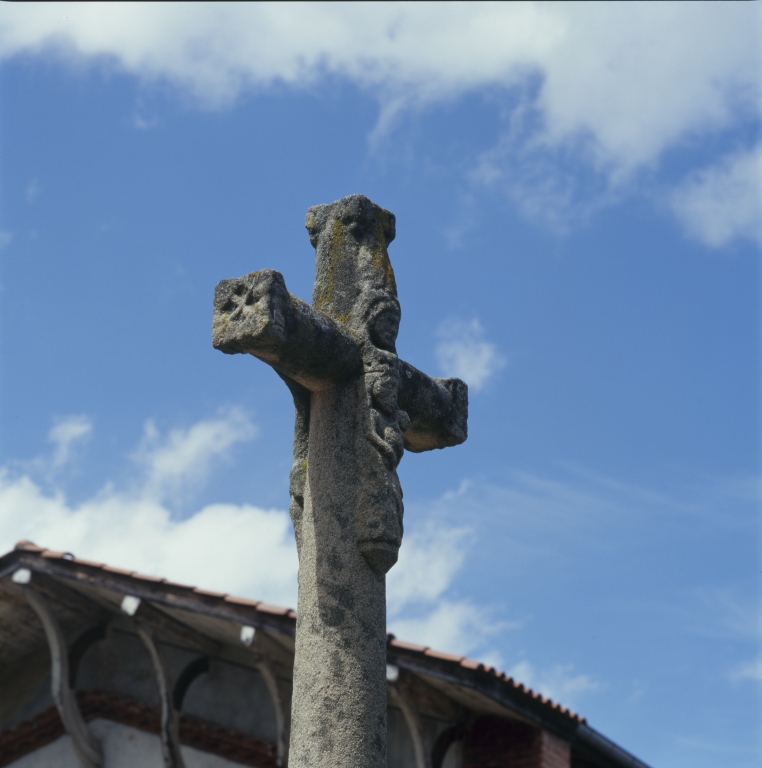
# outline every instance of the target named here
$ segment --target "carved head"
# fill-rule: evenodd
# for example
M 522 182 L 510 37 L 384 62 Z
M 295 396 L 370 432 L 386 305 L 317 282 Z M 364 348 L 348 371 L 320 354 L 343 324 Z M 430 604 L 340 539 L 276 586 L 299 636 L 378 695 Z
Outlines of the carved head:
M 394 275 L 386 249 L 395 237 L 396 216 L 361 195 L 351 195 L 333 203 L 311 207 L 307 212 L 306 225 L 312 245 L 316 248 L 316 277 L 313 299 L 314 306 L 362 335 L 368 335 L 373 344 L 389 351 L 393 351 L 400 319 L 400 311 Z

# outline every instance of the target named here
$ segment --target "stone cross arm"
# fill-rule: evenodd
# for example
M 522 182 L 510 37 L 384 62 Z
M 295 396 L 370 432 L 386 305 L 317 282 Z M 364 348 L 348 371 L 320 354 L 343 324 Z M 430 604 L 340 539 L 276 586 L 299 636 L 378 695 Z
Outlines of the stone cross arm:
M 265 269 L 238 278 L 223 280 L 216 287 L 214 300 L 213 347 L 228 354 L 248 353 L 268 363 L 278 372 L 316 393 L 363 374 L 362 347 L 351 332 L 338 321 L 289 293 L 281 274 L 275 270 Z M 412 453 L 458 445 L 467 438 L 467 386 L 458 379 L 439 379 L 430 377 L 409 364 L 400 360 L 399 408 L 407 412 L 411 422 L 404 436 L 404 447 Z

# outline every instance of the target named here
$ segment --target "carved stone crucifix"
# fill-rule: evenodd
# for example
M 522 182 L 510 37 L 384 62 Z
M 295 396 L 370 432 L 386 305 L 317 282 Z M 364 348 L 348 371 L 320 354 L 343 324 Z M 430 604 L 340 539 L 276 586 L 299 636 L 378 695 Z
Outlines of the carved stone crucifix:
M 359 194 L 308 209 L 306 223 L 317 264 L 312 306 L 288 293 L 281 273 L 267 269 L 218 283 L 214 297 L 213 346 L 226 353 L 249 353 L 271 365 L 290 388 L 296 408 L 293 466 L 290 479 L 291 511 L 299 558 L 299 589 L 289 765 L 293 768 L 386 768 L 386 621 L 385 576 L 397 559 L 403 531 L 402 492 L 396 471 L 404 449 L 417 452 L 461 444 L 467 437 L 467 385 L 458 379 L 432 379 L 397 357 L 395 345 L 401 313 L 387 247 L 395 236 L 395 216 Z

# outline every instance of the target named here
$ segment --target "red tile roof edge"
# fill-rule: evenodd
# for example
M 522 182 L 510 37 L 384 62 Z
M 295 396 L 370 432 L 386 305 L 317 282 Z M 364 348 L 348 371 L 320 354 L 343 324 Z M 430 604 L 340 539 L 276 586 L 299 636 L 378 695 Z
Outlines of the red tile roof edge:
M 14 550 L 28 553 L 48 559 L 57 559 L 77 565 L 89 567 L 138 581 L 152 581 L 174 589 L 182 589 L 196 595 L 253 608 L 259 612 L 282 616 L 291 619 L 296 619 L 296 612 L 290 608 L 272 605 L 249 599 L 205 590 L 189 585 L 176 583 L 161 577 L 142 574 L 75 557 L 68 552 L 59 552 L 45 549 L 26 539 L 16 543 Z M 388 643 L 391 647 L 442 661 L 456 664 L 468 670 L 476 672 L 480 669 L 554 710 L 579 723 L 586 723 L 585 718 L 518 682 L 503 672 L 472 659 L 432 649 L 426 646 L 399 640 L 394 635 L 388 634 Z

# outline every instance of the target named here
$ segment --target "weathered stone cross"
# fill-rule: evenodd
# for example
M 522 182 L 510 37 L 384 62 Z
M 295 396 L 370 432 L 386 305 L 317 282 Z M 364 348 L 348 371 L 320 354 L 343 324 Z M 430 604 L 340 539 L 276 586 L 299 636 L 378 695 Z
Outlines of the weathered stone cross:
M 432 379 L 397 357 L 395 345 L 401 313 L 387 247 L 395 235 L 395 216 L 359 194 L 332 203 L 309 208 L 305 222 L 318 261 L 312 306 L 288 293 L 281 273 L 267 269 L 218 283 L 214 298 L 213 346 L 226 353 L 249 353 L 271 365 L 290 388 L 296 409 L 290 508 L 299 556 L 299 589 L 289 765 L 293 768 L 386 768 L 386 626 L 385 575 L 397 559 L 403 531 L 402 492 L 396 470 L 404 449 L 417 452 L 457 445 L 467 437 L 467 386 L 458 379 Z

